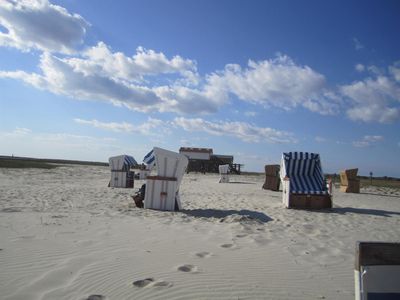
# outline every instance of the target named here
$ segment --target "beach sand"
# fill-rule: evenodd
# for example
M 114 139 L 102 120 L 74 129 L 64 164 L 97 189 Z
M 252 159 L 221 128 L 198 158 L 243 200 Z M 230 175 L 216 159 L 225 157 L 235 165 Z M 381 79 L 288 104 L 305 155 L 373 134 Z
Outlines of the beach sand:
M 131 196 L 145 181 L 135 181 L 135 189 L 113 189 L 107 187 L 110 175 L 108 167 L 66 165 L 52 170 L 30 169 L 0 169 L 0 299 L 253 299 L 354 299 L 354 256 L 355 242 L 359 240 L 400 241 L 400 193 L 394 189 L 384 188 L 361 189 L 361 194 L 344 194 L 335 188 L 333 199 L 333 210 L 314 211 L 283 209 L 281 192 L 262 190 L 264 176 L 231 176 L 231 183 L 218 184 L 219 175 L 188 174 L 184 176 L 181 187 L 181 199 L 184 210 L 180 212 L 164 212 L 135 208 Z

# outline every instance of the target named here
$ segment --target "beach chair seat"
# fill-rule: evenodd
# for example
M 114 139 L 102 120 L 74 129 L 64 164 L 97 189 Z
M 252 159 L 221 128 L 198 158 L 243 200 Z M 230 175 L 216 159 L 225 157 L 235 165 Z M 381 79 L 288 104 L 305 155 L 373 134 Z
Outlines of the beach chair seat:
M 304 152 L 291 152 L 287 153 L 283 153 L 281 162 L 280 175 L 282 183 L 283 197 L 283 204 L 288 208 L 303 208 L 313 209 L 332 208 L 331 190 L 331 184 L 326 182 L 322 171 L 319 154 Z
M 186 156 L 181 154 L 156 147 L 154 147 L 151 155 L 147 157 L 147 158 L 156 170 L 157 174 L 155 175 L 148 175 L 146 178 L 146 189 L 144 203 L 144 208 L 173 211 L 181 209 L 181 205 L 179 193 L 179 187 L 188 164 L 188 160 Z M 152 154 L 155 159 L 148 159 Z
M 266 175 L 265 181 L 262 188 L 265 189 L 275 191 L 279 191 L 280 181 L 279 170 L 280 172 L 280 165 L 265 165 L 265 177 Z
M 388 300 L 400 299 L 400 243 L 378 242 L 357 242 L 356 246 L 355 265 L 355 270 L 354 274 L 355 278 L 355 300 L 375 300 L 377 299 Z

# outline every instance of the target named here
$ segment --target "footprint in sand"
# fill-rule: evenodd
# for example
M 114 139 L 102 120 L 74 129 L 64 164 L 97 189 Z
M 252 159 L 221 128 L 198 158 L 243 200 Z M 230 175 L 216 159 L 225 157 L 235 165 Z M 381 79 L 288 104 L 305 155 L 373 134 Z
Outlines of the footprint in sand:
M 236 237 L 241 238 L 247 237 L 249 235 L 245 234 L 237 234 Z
M 227 243 L 229 244 L 224 244 L 220 245 L 220 247 L 225 248 L 233 248 L 234 246 L 234 244 Z
M 200 258 L 207 258 L 211 256 L 212 254 L 209 252 L 203 251 L 205 252 L 201 252 L 195 253 L 196 256 Z
M 165 281 L 158 281 L 156 282 L 155 282 L 151 285 L 154 287 L 161 287 L 159 288 L 169 287 L 173 286 L 173 284 L 169 282 Z
M 184 272 L 190 273 L 188 272 L 192 273 L 197 272 L 197 267 L 193 265 L 187 264 L 180 266 L 176 269 L 179 271 Z
M 105 300 L 106 298 L 105 296 L 101 295 L 91 295 L 87 298 L 85 299 L 88 300 Z
M 154 282 L 154 278 L 145 278 L 147 279 L 138 280 L 133 282 L 133 285 L 137 287 L 142 288 L 148 285 L 153 282 Z
M 158 288 L 162 288 L 169 287 L 173 286 L 173 284 L 169 282 L 161 280 L 159 281 L 155 281 L 154 278 L 145 278 L 147 279 L 138 280 L 134 282 L 133 283 L 134 286 L 141 288 L 148 286 L 150 286 Z

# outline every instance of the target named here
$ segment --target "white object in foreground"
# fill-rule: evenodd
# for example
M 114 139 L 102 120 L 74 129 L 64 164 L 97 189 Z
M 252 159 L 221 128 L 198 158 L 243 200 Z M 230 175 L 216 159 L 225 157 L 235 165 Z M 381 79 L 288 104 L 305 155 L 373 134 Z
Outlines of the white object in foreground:
M 229 169 L 229 165 L 227 164 L 225 165 L 220 165 L 219 168 L 220 178 L 219 183 L 229 183 L 229 177 L 228 173 Z
M 118 155 L 120 156 L 110 157 L 109 160 L 109 165 L 111 170 L 111 174 L 110 187 L 124 188 L 133 187 L 134 179 L 134 172 L 130 171 L 131 167 L 137 164 L 136 160 L 132 156 L 126 155 Z
M 157 171 L 157 176 L 147 176 L 144 204 L 144 208 L 173 211 L 174 210 L 181 210 L 181 205 L 179 195 L 179 187 L 188 164 L 188 158 L 184 155 L 156 147 L 154 147 L 153 151 L 155 159 L 155 167 Z
M 400 299 L 400 243 L 370 242 L 357 242 L 356 251 L 355 276 L 355 300 L 365 300 L 384 299 L 382 300 Z

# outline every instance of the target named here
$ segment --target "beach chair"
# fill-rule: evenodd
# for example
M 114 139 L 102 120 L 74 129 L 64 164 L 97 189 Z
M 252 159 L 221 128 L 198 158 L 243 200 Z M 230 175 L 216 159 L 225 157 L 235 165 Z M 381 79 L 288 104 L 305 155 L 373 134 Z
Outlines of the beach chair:
M 147 169 L 143 170 L 139 170 L 139 179 L 141 180 L 145 180 L 150 173 L 150 170 L 146 170 Z
M 153 167 L 156 171 L 157 175 L 148 175 L 146 179 L 146 184 L 144 204 L 144 208 L 173 211 L 182 209 L 179 194 L 179 187 L 184 174 L 188 165 L 188 159 L 185 155 L 163 149 L 156 147 L 153 148 L 151 155 L 155 158 L 149 160 Z
M 111 171 L 111 179 L 109 183 L 109 187 L 122 188 L 133 188 L 134 184 L 134 172 L 129 169 L 137 164 L 136 160 L 132 156 L 126 155 L 122 155 L 109 158 L 109 164 Z
M 340 178 L 341 182 L 340 185 L 340 191 L 347 193 L 359 193 L 360 191 L 360 181 L 357 177 L 358 168 L 354 168 L 356 169 L 348 169 L 341 172 L 340 173 Z
M 266 176 L 265 181 L 262 188 L 265 189 L 275 191 L 279 191 L 280 181 L 280 174 L 279 176 L 280 166 L 278 165 L 265 165 L 265 174 Z
M 355 300 L 373 300 L 378 299 L 389 300 L 400 299 L 400 243 L 374 242 L 357 242 L 356 246 L 355 269 L 354 275 L 355 277 Z
M 220 176 L 219 183 L 229 183 L 229 174 L 228 176 L 229 169 L 229 165 L 227 164 L 225 165 L 219 165 L 219 170 Z
M 280 175 L 282 184 L 283 204 L 288 208 L 298 208 L 315 209 L 332 208 L 331 190 L 331 183 L 326 183 L 321 166 L 319 154 L 303 152 L 290 152 L 288 153 L 283 153 L 281 162 Z

